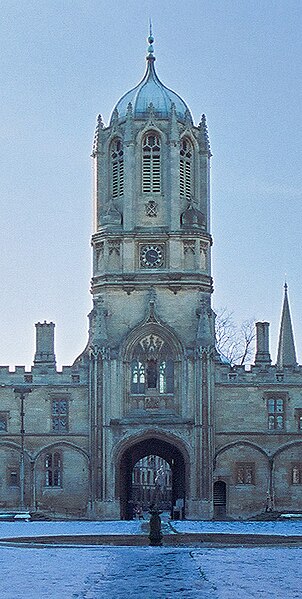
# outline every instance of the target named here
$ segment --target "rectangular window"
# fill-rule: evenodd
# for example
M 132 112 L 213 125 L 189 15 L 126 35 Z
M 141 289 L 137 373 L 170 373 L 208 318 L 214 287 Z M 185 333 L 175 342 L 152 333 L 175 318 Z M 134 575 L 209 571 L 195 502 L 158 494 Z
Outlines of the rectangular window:
M 272 397 L 267 399 L 268 421 L 268 430 L 272 431 L 275 430 L 284 430 L 284 398 L 278 398 Z
M 68 401 L 64 399 L 56 399 L 52 401 L 52 432 L 68 432 Z
M 302 483 L 302 465 L 301 463 L 297 463 L 292 465 L 291 476 L 291 484 L 296 485 L 301 485 Z
M 7 432 L 8 416 L 9 415 L 5 412 L 0 412 L 0 433 L 3 432 Z
M 254 463 L 237 463 L 236 466 L 236 470 L 235 477 L 237 486 L 238 485 L 251 485 L 255 484 L 255 467 Z
M 62 478 L 62 463 L 61 456 L 59 452 L 53 452 L 55 453 L 50 453 L 46 455 L 45 460 L 45 485 L 48 487 L 60 487 Z
M 302 410 L 301 408 L 297 408 L 296 410 L 295 408 L 295 418 L 297 422 L 299 432 L 301 429 L 302 431 Z
M 19 467 L 15 467 L 13 466 L 7 468 L 7 480 L 8 486 L 12 487 L 16 487 L 19 486 L 20 477 L 19 476 Z

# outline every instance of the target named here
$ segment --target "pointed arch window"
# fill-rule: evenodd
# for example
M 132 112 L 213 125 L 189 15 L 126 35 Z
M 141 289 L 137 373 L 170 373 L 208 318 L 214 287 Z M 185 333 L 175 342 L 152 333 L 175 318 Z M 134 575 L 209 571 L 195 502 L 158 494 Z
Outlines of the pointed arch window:
M 155 390 L 160 394 L 173 394 L 174 390 L 174 360 L 168 347 L 156 336 L 150 335 L 145 339 L 136 347 L 131 364 L 131 393 L 136 394 L 144 394 Z
M 144 136 L 142 146 L 142 189 L 143 193 L 161 193 L 161 141 L 159 135 L 151 131 Z
M 191 142 L 186 138 L 182 138 L 180 144 L 180 195 L 186 198 L 190 198 L 192 194 L 192 168 L 193 150 Z
M 124 191 L 124 160 L 123 145 L 121 139 L 118 138 L 112 141 L 111 148 L 111 170 L 112 176 L 111 187 L 112 197 L 117 198 L 123 195 Z

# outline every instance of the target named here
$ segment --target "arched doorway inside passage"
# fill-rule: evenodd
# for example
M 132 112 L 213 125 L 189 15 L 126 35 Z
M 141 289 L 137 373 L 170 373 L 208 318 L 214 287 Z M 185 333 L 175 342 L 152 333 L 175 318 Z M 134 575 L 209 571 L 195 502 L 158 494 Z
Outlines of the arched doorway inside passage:
M 123 451 L 120 458 L 117 473 L 117 489 L 120 500 L 120 515 L 121 519 L 129 520 L 133 518 L 134 499 L 133 486 L 133 470 L 138 461 L 148 456 L 157 456 L 164 459 L 169 465 L 172 473 L 171 514 L 173 517 L 173 508 L 181 505 L 185 506 L 186 488 L 188 477 L 184 454 L 172 441 L 168 441 L 159 437 L 151 435 L 142 439 L 132 440 Z M 185 517 L 185 508 L 183 507 L 182 517 Z

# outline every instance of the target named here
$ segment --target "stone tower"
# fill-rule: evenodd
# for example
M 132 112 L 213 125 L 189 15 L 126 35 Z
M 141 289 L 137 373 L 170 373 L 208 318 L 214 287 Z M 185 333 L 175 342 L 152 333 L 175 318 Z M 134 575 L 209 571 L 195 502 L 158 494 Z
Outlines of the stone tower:
M 150 31 L 146 73 L 141 82 L 118 100 L 107 128 L 99 115 L 93 144 L 94 188 L 93 276 L 92 281 L 93 308 L 90 318 L 89 351 L 90 370 L 89 381 L 92 509 L 102 518 L 129 518 L 131 511 L 131 480 L 133 467 L 140 458 L 153 454 L 165 458 L 172 470 L 173 502 L 180 499 L 187 517 L 211 518 L 211 490 L 213 454 L 212 421 L 214 337 L 212 300 L 209 172 L 210 151 L 205 115 L 196 127 L 189 109 L 182 99 L 160 81 L 155 71 L 154 40 Z

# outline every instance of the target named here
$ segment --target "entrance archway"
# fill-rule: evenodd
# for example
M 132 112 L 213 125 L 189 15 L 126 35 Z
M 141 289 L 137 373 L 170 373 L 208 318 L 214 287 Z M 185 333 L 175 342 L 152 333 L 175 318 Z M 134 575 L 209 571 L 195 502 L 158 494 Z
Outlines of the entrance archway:
M 171 513 L 172 507 L 177 505 L 177 500 L 181 500 L 185 506 L 185 488 L 186 480 L 185 463 L 183 455 L 179 449 L 169 442 L 155 438 L 149 438 L 137 442 L 126 449 L 122 455 L 119 468 L 119 479 L 118 483 L 121 511 L 121 519 L 131 520 L 133 516 L 133 501 L 132 478 L 132 472 L 135 465 L 140 459 L 151 455 L 161 457 L 169 464 L 172 474 L 172 490 Z

